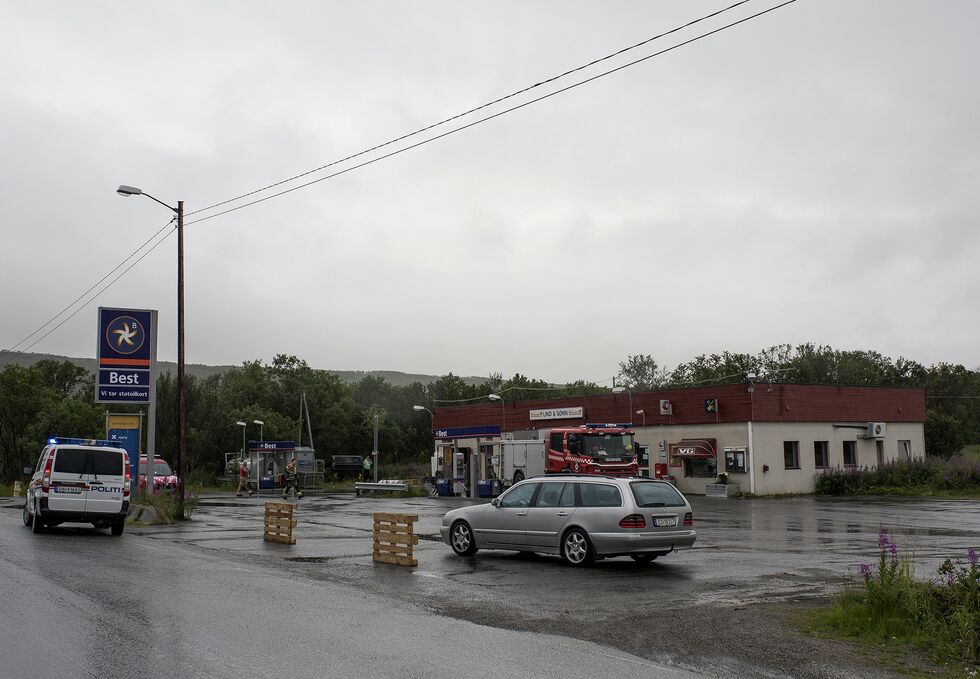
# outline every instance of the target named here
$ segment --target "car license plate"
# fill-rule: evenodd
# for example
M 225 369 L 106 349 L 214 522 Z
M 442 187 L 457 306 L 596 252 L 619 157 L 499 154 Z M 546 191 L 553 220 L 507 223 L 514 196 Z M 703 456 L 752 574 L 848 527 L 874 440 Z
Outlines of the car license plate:
M 654 525 L 658 527 L 671 527 L 676 526 L 676 517 L 654 517 Z
M 81 488 L 75 487 L 57 486 L 53 488 L 54 492 L 58 493 L 79 494 L 81 493 Z

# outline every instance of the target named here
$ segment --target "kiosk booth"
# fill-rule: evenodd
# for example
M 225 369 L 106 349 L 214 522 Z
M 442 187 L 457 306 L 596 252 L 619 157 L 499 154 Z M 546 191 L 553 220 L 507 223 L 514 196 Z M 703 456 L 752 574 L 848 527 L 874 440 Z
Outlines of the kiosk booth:
M 495 425 L 485 425 L 434 430 L 435 450 L 431 460 L 431 468 L 437 494 L 443 496 L 490 497 L 500 491 L 494 470 L 494 451 L 500 443 L 500 427 Z
M 298 446 L 292 441 L 248 441 L 246 458 L 249 466 L 249 480 L 260 490 L 270 490 L 285 487 L 285 466 L 293 456 L 297 459 L 300 487 L 305 488 L 313 487 L 324 478 L 324 461 L 316 459 L 314 450 L 310 447 Z M 233 461 L 227 460 L 226 468 L 234 466 Z M 235 459 L 241 454 L 228 454 Z

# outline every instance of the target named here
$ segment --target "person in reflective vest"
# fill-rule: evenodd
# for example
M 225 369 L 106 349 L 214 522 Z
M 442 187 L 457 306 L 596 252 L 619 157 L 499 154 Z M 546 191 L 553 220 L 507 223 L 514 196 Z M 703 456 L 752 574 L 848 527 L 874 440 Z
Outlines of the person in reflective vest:
M 297 499 L 302 498 L 303 494 L 299 487 L 298 474 L 298 465 L 297 460 L 294 456 L 285 466 L 286 483 L 283 489 L 282 495 L 283 499 L 287 499 L 289 494 L 290 488 L 294 490 Z
M 366 454 L 362 461 L 363 473 L 363 481 L 371 481 L 372 479 L 371 471 L 372 467 L 371 456 Z

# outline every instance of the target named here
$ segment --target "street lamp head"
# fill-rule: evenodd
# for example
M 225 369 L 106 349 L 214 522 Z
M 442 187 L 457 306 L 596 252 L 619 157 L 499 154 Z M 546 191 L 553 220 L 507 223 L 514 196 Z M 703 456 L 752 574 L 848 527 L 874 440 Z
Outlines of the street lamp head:
M 424 406 L 418 405 L 413 405 L 413 410 L 417 412 L 427 410 Z
M 500 395 L 493 393 L 489 394 L 488 395 L 488 399 L 494 401 L 503 401 L 502 397 Z
M 611 391 L 616 394 L 622 393 L 626 391 L 626 388 L 622 386 L 615 386 L 617 387 L 613 387 Z
M 245 427 L 247 426 L 245 422 L 239 421 L 238 422 L 237 420 L 236 425 L 240 426 Z
M 253 424 L 258 424 L 256 425 L 264 426 L 264 421 L 259 420 L 255 419 L 257 420 L 253 420 Z
M 637 414 L 644 415 L 645 413 L 646 412 L 642 409 L 638 410 L 634 413 Z
M 130 186 L 124 185 L 120 185 L 117 190 L 117 193 L 122 196 L 140 195 L 142 194 L 142 190 L 138 188 Z

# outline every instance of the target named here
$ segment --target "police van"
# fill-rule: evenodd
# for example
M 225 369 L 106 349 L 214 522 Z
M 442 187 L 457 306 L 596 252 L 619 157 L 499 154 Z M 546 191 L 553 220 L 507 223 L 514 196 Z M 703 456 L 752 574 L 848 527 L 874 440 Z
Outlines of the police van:
M 129 508 L 131 488 L 131 472 L 128 454 L 124 449 L 115 447 L 110 441 L 58 437 L 50 439 L 42 451 L 34 468 L 25 468 L 25 474 L 32 474 L 23 513 L 24 524 L 30 527 L 33 533 L 41 533 L 46 526 L 56 526 L 65 522 L 91 523 L 97 528 L 109 528 L 113 536 L 122 535 Z

